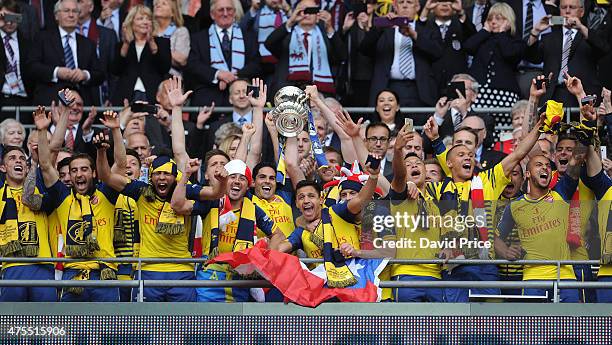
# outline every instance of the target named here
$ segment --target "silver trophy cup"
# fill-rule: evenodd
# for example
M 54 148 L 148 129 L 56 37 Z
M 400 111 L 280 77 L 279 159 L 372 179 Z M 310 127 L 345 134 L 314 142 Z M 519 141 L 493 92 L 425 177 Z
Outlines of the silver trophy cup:
M 282 88 L 275 94 L 274 101 L 275 106 L 271 112 L 278 131 L 283 137 L 296 137 L 305 127 L 308 122 L 309 102 L 308 97 L 304 91 L 297 87 L 293 86 L 287 86 Z

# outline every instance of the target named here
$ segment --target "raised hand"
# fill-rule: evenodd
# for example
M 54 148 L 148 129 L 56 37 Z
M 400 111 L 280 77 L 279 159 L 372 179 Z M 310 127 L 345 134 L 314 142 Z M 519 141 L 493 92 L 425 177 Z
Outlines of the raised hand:
M 218 181 L 221 182 L 227 182 L 228 178 L 228 173 L 226 169 L 224 168 L 219 169 L 215 170 L 214 174 L 214 178 Z
M 111 110 L 105 110 L 102 117 L 100 120 L 104 126 L 112 130 L 112 129 L 116 129 L 120 128 L 120 126 L 119 115 L 115 112 Z
M 570 76 L 567 72 L 564 72 L 564 77 L 567 90 L 572 94 L 577 97 L 578 97 L 582 98 L 584 95 L 584 91 L 583 86 L 581 81 L 578 77 L 574 77 Z
M 450 107 L 451 102 L 448 102 L 448 97 L 444 96 L 440 98 L 436 104 L 435 108 L 436 114 L 440 117 L 444 118 L 448 112 L 448 110 Z
M 419 198 L 420 192 L 417 186 L 414 182 L 410 181 L 408 181 L 406 185 L 406 190 L 408 197 L 408 199 L 413 200 L 415 200 Z
M 405 131 L 403 127 L 398 133 L 394 144 L 394 148 L 401 151 L 407 144 L 409 142 L 413 140 L 414 138 L 414 132 L 410 131 L 412 132 Z
M 428 119 L 424 126 L 424 132 L 427 137 L 432 141 L 438 139 L 439 137 L 439 130 L 437 122 L 436 122 L 434 117 L 433 116 Z
M 189 159 L 184 173 L 189 176 L 191 176 L 199 171 L 201 165 L 201 161 L 196 158 L 192 158 L 194 159 Z
M 360 118 L 357 123 L 353 122 L 353 121 L 348 112 L 344 111 L 342 112 L 339 111 L 335 112 L 336 118 L 336 122 L 341 129 L 351 138 L 357 137 L 360 135 L 360 131 L 361 125 L 363 121 L 363 118 Z
M 546 94 L 547 87 L 547 83 L 542 83 L 542 88 L 540 89 L 537 88 L 537 81 L 546 79 L 545 75 L 540 75 L 533 79 L 532 78 L 530 89 L 530 97 L 532 97 L 536 99 L 539 99 Z M 550 77 L 549 80 L 550 82 Z
M 95 147 L 99 150 L 104 150 L 104 151 L 110 148 L 110 139 L 108 134 L 101 132 L 99 133 L 94 135 L 92 141 Z
M 354 24 L 356 20 L 355 19 L 354 13 L 353 11 L 346 13 L 343 25 L 343 32 L 346 32 L 350 30 L 350 29 Z
M 604 106 L 605 114 L 609 114 L 612 113 L 612 92 L 606 88 L 603 88 L 601 96 L 602 96 L 602 100 L 601 104 Z
M 310 99 L 311 103 L 316 101 L 319 100 L 319 94 L 316 85 L 309 85 L 305 87 L 305 92 L 308 98 Z
M 90 132 L 97 115 L 97 110 L 95 106 L 92 106 L 89 113 L 87 118 L 86 119 L 83 123 L 82 128 L 83 134 L 86 134 Z
M 305 177 L 307 178 L 311 177 L 314 173 L 316 169 L 316 164 L 313 158 L 312 157 L 308 157 L 301 160 L 300 164 L 300 168 L 304 174 Z
M 37 129 L 40 130 L 44 130 L 48 129 L 51 123 L 51 115 L 50 113 L 46 113 L 45 108 L 44 106 L 38 106 L 36 110 L 33 112 L 34 124 L 35 124 Z
M 378 176 L 380 172 L 381 167 L 380 163 L 376 169 L 372 168 L 370 162 L 366 162 L 365 166 L 365 170 L 369 175 L 374 176 Z M 370 154 L 378 160 L 380 160 L 384 157 L 376 155 L 375 155 Z
M 593 104 L 591 103 L 586 103 L 588 104 L 580 105 L 580 112 L 583 117 L 587 120 L 591 121 L 595 121 L 597 118 L 597 113 L 595 108 Z
M 174 75 L 169 81 L 169 82 L 164 84 L 167 93 L 168 99 L 172 107 L 182 107 L 186 100 L 191 95 L 192 91 L 188 91 L 183 94 L 182 83 L 182 79 Z
M 170 128 L 171 124 L 172 117 L 171 116 L 167 111 L 160 106 L 157 107 L 157 112 L 154 116 L 162 126 L 166 128 Z
M 207 106 L 200 108 L 196 121 L 196 127 L 199 129 L 203 129 L 204 127 L 205 122 L 210 118 L 214 110 L 215 104 L 213 101 L 210 107 Z
M 252 78 L 252 85 L 259 88 L 259 94 L 257 98 L 253 97 L 252 92 L 247 95 L 250 103 L 255 108 L 259 108 L 263 109 L 265 106 L 267 95 L 267 86 L 262 79 L 256 78 Z
M 250 138 L 255 134 L 256 130 L 255 126 L 251 123 L 245 123 L 242 127 L 243 138 L 244 137 Z

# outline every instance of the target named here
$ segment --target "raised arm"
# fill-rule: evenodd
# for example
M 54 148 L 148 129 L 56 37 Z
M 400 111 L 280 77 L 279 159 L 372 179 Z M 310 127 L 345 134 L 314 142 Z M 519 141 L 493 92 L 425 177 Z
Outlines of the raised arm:
M 528 125 L 526 133 L 529 133 L 534 128 L 539 117 L 538 111 L 539 103 L 541 97 L 546 94 L 547 86 L 544 82 L 541 89 L 537 89 L 537 80 L 541 80 L 545 79 L 545 75 L 541 75 L 531 80 L 529 103 L 525 120 Z M 552 73 L 551 73 L 548 80 L 550 81 L 552 77 Z
M 248 94 L 249 101 L 253 108 L 253 124 L 255 128 L 255 132 L 251 139 L 251 144 L 248 151 L 247 157 L 245 161 L 248 167 L 252 170 L 258 164 L 261 159 L 263 131 L 263 121 L 264 117 L 263 110 L 264 109 L 267 97 L 267 86 L 262 79 L 254 78 L 251 84 L 259 87 L 259 97 L 255 98 Z
M 276 128 L 275 121 L 274 121 L 271 113 L 267 113 L 265 117 L 264 121 L 270 135 L 273 147 L 274 155 L 275 162 L 278 163 L 279 157 L 279 146 L 278 133 Z
M 321 114 L 331 126 L 334 132 L 339 136 L 341 143 L 342 155 L 347 162 L 351 162 L 359 159 L 356 152 L 352 139 L 342 128 L 336 121 L 337 114 L 329 108 L 325 102 L 319 96 L 316 86 L 312 85 L 311 86 L 307 86 L 305 91 L 314 105 L 319 108 Z M 348 116 L 346 112 L 343 113 Z
M 297 143 L 297 138 L 293 137 L 286 139 L 285 150 L 284 152 L 285 164 L 287 172 L 293 185 L 294 191 L 298 182 L 306 179 L 305 175 L 299 167 L 299 160 L 300 158 L 298 154 Z
M 248 149 L 252 141 L 252 139 L 255 133 L 255 128 L 253 124 L 249 123 L 245 123 L 241 128 L 242 132 L 242 136 L 241 138 L 235 154 L 235 158 L 246 162 L 247 157 L 248 153 Z
M 363 164 L 367 159 L 369 153 L 363 139 L 360 136 L 360 128 L 364 118 L 360 118 L 355 124 L 347 112 L 342 113 L 335 113 L 336 117 L 335 121 L 342 129 L 345 133 L 351 137 L 356 153 L 357 160 Z M 378 183 L 384 193 L 388 193 L 391 186 L 388 180 L 383 176 L 379 176 Z
M 175 76 L 164 85 L 168 95 L 168 99 L 172 107 L 172 120 L 171 125 L 173 154 L 176 162 L 179 167 L 185 167 L 189 159 L 189 157 L 186 150 L 184 128 L 182 121 L 182 107 L 186 100 L 191 95 L 192 91 L 183 92 L 182 87 L 182 79 Z
M 543 125 L 545 118 L 544 113 L 540 118 L 536 125 L 518 144 L 514 151 L 504 158 L 501 162 L 502 166 L 505 176 L 510 176 L 513 169 L 531 150 L 536 143 L 540 135 L 539 128 Z
M 126 151 L 121 133 L 120 126 L 120 121 L 118 113 L 108 110 L 103 113 L 103 116 L 100 120 L 106 127 L 110 129 L 113 140 L 113 150 L 115 166 L 111 168 L 111 171 L 123 175 L 125 175 L 127 167 L 127 162 Z
M 365 166 L 365 170 L 368 172 L 369 176 L 367 181 L 360 191 L 357 196 L 352 199 L 348 201 L 347 207 L 349 211 L 353 214 L 358 214 L 366 207 L 367 203 L 371 201 L 375 191 L 377 184 L 378 180 L 378 176 L 380 172 L 380 166 L 376 169 L 372 169 L 369 162 Z M 376 158 L 382 158 L 381 156 Z
M 391 187 L 395 192 L 399 193 L 403 192 L 406 188 L 407 178 L 406 166 L 404 165 L 403 154 L 403 149 L 409 141 L 413 140 L 414 134 L 411 132 L 407 132 L 403 127 L 398 133 L 396 140 L 394 144 L 394 152 L 393 156 L 394 158 L 392 162 L 393 178 L 391 182 Z
M 116 191 L 120 192 L 124 190 L 129 181 L 129 179 L 124 175 L 112 172 L 107 157 L 107 151 L 110 146 L 107 138 L 104 133 L 99 133 L 93 137 L 93 144 L 97 147 L 96 164 L 96 170 L 98 179 Z M 119 145 L 123 146 L 122 140 Z
M 183 169 L 183 173 L 181 179 L 177 183 L 172 195 L 171 200 L 171 206 L 174 211 L 177 215 L 190 215 L 193 209 L 193 202 L 186 198 L 186 185 L 189 181 L 190 176 L 195 173 L 199 170 L 200 166 L 199 164 L 189 164 Z
M 226 170 L 223 168 L 214 172 L 214 177 L 212 177 L 218 181 L 218 183 L 213 183 L 209 186 L 204 186 L 200 189 L 199 196 L 199 200 L 203 201 L 208 200 L 220 199 L 227 191 L 228 179 L 228 175 Z M 200 161 L 197 159 L 190 159 L 187 166 L 185 170 L 192 169 L 192 174 L 194 173 L 193 171 L 199 171 Z
M 52 101 L 51 106 L 51 110 L 52 118 L 55 119 L 56 125 L 55 130 L 52 136 L 49 146 L 49 150 L 56 153 L 60 150 L 64 143 L 68 122 L 69 108 L 61 104 L 56 106 L 55 101 Z M 68 91 L 67 94 L 72 92 Z
M 49 144 L 47 136 L 47 130 L 51 123 L 51 113 L 46 113 L 44 107 L 39 106 L 33 115 L 35 124 L 38 131 L 38 149 L 39 163 L 43 177 L 44 183 L 46 187 L 51 187 L 58 181 L 59 177 L 58 173 L 51 160 L 51 153 L 49 148 Z

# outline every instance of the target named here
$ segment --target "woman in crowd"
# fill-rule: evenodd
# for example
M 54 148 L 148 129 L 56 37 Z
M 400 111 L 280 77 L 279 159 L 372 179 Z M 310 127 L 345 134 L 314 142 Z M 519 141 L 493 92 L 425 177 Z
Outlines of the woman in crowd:
M 519 87 L 515 77 L 517 66 L 524 54 L 526 43 L 516 36 L 515 15 L 511 7 L 504 3 L 497 3 L 491 7 L 482 31 L 472 36 L 465 42 L 464 46 L 467 52 L 475 57 L 468 73 L 479 82 L 479 97 L 475 103 L 475 107 L 511 107 L 519 98 Z M 512 119 L 506 114 L 495 114 L 497 125 L 510 125 Z
M 399 130 L 403 126 L 401 113 L 400 112 L 400 107 L 397 94 L 394 91 L 385 89 L 379 92 L 376 98 L 375 112 L 374 112 L 372 120 L 375 121 L 379 121 L 385 123 L 389 128 L 392 131 L 397 128 Z
M 123 24 L 123 31 L 122 42 L 118 44 L 115 59 L 112 65 L 112 73 L 119 77 L 118 88 L 113 95 L 113 104 L 122 104 L 124 98 L 132 101 L 146 101 L 150 103 L 155 103 L 155 96 L 159 85 L 171 68 L 171 59 L 170 40 L 163 37 L 155 37 L 156 26 L 150 9 L 141 5 L 137 5 L 130 10 Z
M 190 37 L 189 32 L 184 25 L 183 17 L 180 10 L 181 6 L 181 0 L 155 0 L 153 14 L 157 25 L 156 36 L 170 39 L 170 45 L 172 62 L 172 66 L 170 73 L 173 75 L 181 76 L 181 70 L 186 64 L 190 49 Z
M 4 146 L 13 146 L 22 147 L 25 139 L 25 129 L 23 125 L 19 122 L 14 119 L 6 119 L 0 123 L 0 143 Z

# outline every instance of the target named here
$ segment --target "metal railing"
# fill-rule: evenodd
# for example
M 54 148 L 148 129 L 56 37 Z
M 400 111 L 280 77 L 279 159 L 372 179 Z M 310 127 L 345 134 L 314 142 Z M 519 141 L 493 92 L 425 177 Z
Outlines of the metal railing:
M 432 114 L 435 112 L 435 108 L 431 107 L 404 107 L 400 110 L 403 115 L 414 114 Z M 505 113 L 509 114 L 511 112 L 511 108 L 507 107 L 488 107 L 484 108 L 476 108 L 471 111 L 477 114 L 498 113 Z M 2 108 L 3 111 L 14 111 L 16 115 L 16 118 L 19 122 L 22 112 L 33 112 L 38 107 L 32 106 L 7 106 Z M 374 107 L 347 107 L 346 110 L 351 114 L 370 114 L 374 112 Z M 231 113 L 234 109 L 231 107 L 214 107 L 213 114 L 227 113 Z M 579 113 L 579 108 L 575 108 L 565 107 L 566 118 L 568 122 L 572 113 Z M 97 111 L 101 114 L 105 110 L 121 111 L 124 107 L 97 107 Z M 198 113 L 201 107 L 188 106 L 183 108 L 183 112 L 192 113 Z M 512 130 L 512 125 L 496 125 L 495 130 Z M 88 113 L 91 107 L 85 107 L 83 112 Z M 23 125 L 28 129 L 34 128 L 34 125 Z M 269 111 L 271 109 L 266 107 L 265 111 Z M 419 129 L 422 127 L 418 126 L 415 128 Z
M 560 274 L 562 265 L 600 265 L 598 260 L 482 260 L 476 259 L 452 260 L 429 259 L 389 259 L 388 264 L 427 264 L 502 265 L 506 264 L 517 265 L 554 265 L 557 269 L 557 276 L 556 280 L 538 281 L 394 281 L 380 281 L 380 288 L 497 288 L 508 289 L 529 288 L 553 290 L 553 302 L 559 303 L 559 289 L 612 289 L 612 282 L 597 282 L 567 281 L 561 280 Z M 143 291 L 145 287 L 185 287 L 196 288 L 200 287 L 217 288 L 231 287 L 236 288 L 265 288 L 274 287 L 267 280 L 148 280 L 142 279 L 142 265 L 156 263 L 189 263 L 204 264 L 210 260 L 204 258 L 91 258 L 85 260 L 113 263 L 136 264 L 135 280 L 0 280 L 0 287 L 17 287 L 21 286 L 44 287 L 56 287 L 60 288 L 75 287 L 98 288 L 102 287 L 119 288 L 139 288 L 138 302 L 143 302 Z M 17 263 L 77 263 L 85 259 L 63 258 L 30 258 L 0 257 L 0 261 L 4 264 Z M 306 264 L 324 263 L 322 259 L 301 258 L 300 261 Z

